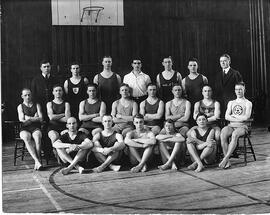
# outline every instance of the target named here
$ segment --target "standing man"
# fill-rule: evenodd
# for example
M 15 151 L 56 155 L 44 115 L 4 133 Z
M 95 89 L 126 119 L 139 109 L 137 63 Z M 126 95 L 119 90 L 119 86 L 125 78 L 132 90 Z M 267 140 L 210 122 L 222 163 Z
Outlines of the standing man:
M 82 174 L 84 170 L 84 168 L 78 165 L 78 162 L 83 160 L 87 153 L 89 149 L 93 147 L 93 143 L 91 141 L 87 136 L 87 135 L 81 132 L 78 132 L 78 126 L 76 118 L 72 117 L 71 117 L 67 120 L 67 124 L 68 132 L 62 135 L 61 135 L 59 139 L 53 143 L 53 147 L 56 148 L 58 155 L 64 163 L 69 163 L 68 167 L 65 168 L 61 171 L 63 175 L 67 175 L 74 167 Z
M 106 112 L 107 114 L 111 114 L 112 107 L 112 103 L 119 98 L 119 91 L 121 83 L 121 77 L 117 74 L 111 71 L 112 63 L 112 57 L 108 56 L 104 56 L 103 59 L 102 63 L 103 67 L 103 71 L 95 76 L 93 80 L 94 83 L 98 85 L 98 90 L 100 94 L 100 99 L 105 102 L 106 106 Z
M 158 74 L 156 78 L 156 81 L 158 89 L 159 98 L 165 103 L 173 99 L 173 95 L 171 91 L 173 84 L 177 83 L 182 85 L 182 77 L 180 73 L 172 69 L 173 63 L 171 56 L 164 58 L 162 64 L 164 67 L 164 71 Z
M 135 172 L 135 173 L 140 171 L 143 172 L 147 171 L 147 167 L 146 163 L 149 159 L 152 154 L 154 145 L 156 144 L 156 139 L 154 134 L 150 131 L 144 128 L 144 120 L 142 115 L 141 114 L 137 114 L 134 118 L 133 122 L 136 128 L 136 129 L 127 133 L 125 140 L 125 144 L 128 145 L 129 149 L 129 153 L 130 159 L 132 164 L 138 163 L 136 166 L 131 169 L 131 172 Z
M 219 102 L 220 102 L 221 106 L 221 116 L 224 117 L 224 116 L 228 102 L 234 99 L 235 99 L 235 95 L 234 88 L 236 84 L 243 81 L 242 75 L 237 71 L 233 69 L 230 67 L 231 59 L 229 55 L 227 54 L 223 54 L 220 58 L 220 65 L 222 70 L 216 74 L 214 85 L 216 97 Z
M 244 93 L 245 95 L 245 84 L 242 82 L 235 84 L 235 93 L 237 98 L 235 100 L 229 101 L 225 115 L 225 119 L 230 122 L 227 126 L 222 129 L 221 134 L 221 144 L 224 156 L 223 160 L 220 162 L 219 167 L 223 168 L 227 168 L 231 166 L 229 159 L 235 149 L 237 145 L 238 138 L 243 135 L 247 133 L 248 129 L 248 124 L 247 120 L 249 120 L 251 116 L 252 108 L 252 104 L 249 100 L 245 98 Z M 228 141 L 230 136 L 231 137 L 230 144 Z
M 41 110 L 43 114 L 43 119 L 48 123 L 49 119 L 47 112 L 46 103 L 54 99 L 52 92 L 53 90 L 53 86 L 58 83 L 58 80 L 51 75 L 51 66 L 49 61 L 47 60 L 41 60 L 40 62 L 40 66 L 41 74 L 40 74 L 33 78 L 32 82 L 31 83 L 31 90 L 33 97 L 33 101 L 40 104 L 41 106 Z
M 142 64 L 140 59 L 134 59 L 131 65 L 132 65 L 133 69 L 131 72 L 124 76 L 123 83 L 128 84 L 131 89 L 131 94 L 132 98 L 138 105 L 139 106 L 141 102 L 147 98 L 147 85 L 152 82 L 151 81 L 150 76 L 146 74 L 141 71 Z

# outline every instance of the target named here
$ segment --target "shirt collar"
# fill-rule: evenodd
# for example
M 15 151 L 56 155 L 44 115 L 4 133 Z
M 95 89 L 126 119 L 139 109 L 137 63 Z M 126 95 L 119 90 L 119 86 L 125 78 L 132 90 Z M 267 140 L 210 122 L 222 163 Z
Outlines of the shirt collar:
M 42 75 L 45 79 L 46 77 L 46 75 L 42 73 Z M 50 77 L 50 74 L 47 74 L 48 78 Z
M 224 70 L 226 75 L 229 71 L 230 69 L 230 67 L 227 68 L 223 70 L 223 72 Z

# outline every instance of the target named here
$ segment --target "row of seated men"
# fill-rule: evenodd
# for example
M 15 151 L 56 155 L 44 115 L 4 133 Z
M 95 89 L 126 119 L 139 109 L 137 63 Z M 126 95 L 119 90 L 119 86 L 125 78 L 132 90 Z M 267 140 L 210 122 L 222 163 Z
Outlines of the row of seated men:
M 113 103 L 111 115 L 106 115 L 106 105 L 96 97 L 97 86 L 93 84 L 88 85 L 87 92 L 89 98 L 81 102 L 79 106 L 79 118 L 82 122 L 79 128 L 77 118 L 70 117 L 69 104 L 62 99 L 64 89 L 59 85 L 54 86 L 53 91 L 54 99 L 47 103 L 47 110 L 50 121 L 48 128 L 48 135 L 61 160 L 69 165 L 61 171 L 67 175 L 75 166 L 81 174 L 85 169 L 77 164 L 85 157 L 90 149 L 101 164 L 92 170 L 99 173 L 108 167 L 116 171 L 121 167 L 112 163 L 119 160 L 124 151 L 129 155 L 131 163 L 137 166 L 131 167 L 131 172 L 147 171 L 146 163 L 153 152 L 154 146 L 158 144 L 163 163 L 159 168 L 163 170 L 170 168 L 175 169 L 179 168 L 174 161 L 177 155 L 185 156 L 186 146 L 194 162 L 187 167 L 198 172 L 203 170 L 205 164 L 215 162 L 217 144 L 220 140 L 224 156 L 219 165 L 223 169 L 231 166 L 229 159 L 236 146 L 238 138 L 246 133 L 248 128 L 246 121 L 251 117 L 252 103 L 244 97 L 245 86 L 242 82 L 235 85 L 236 99 L 229 102 L 227 108 L 225 117 L 230 123 L 220 131 L 217 122 L 220 112 L 220 106 L 218 102 L 212 99 L 212 88 L 206 84 L 202 89 L 203 99 L 195 103 L 193 115 L 197 125 L 189 129 L 188 123 L 191 112 L 191 103 L 182 97 L 182 88 L 180 84 L 173 85 L 172 89 L 173 99 L 165 104 L 165 120 L 163 124 L 164 106 L 163 101 L 156 97 L 156 84 L 148 84 L 147 89 L 148 95 L 147 99 L 141 102 L 139 110 L 136 102 L 130 99 L 129 88 L 128 84 L 122 84 L 120 88 L 121 98 Z M 23 124 L 20 134 L 25 143 L 28 150 L 35 161 L 34 169 L 38 170 L 42 169 L 40 154 L 42 134 L 40 128 L 42 117 L 41 106 L 32 102 L 30 89 L 22 89 L 23 103 L 18 106 L 19 119 Z M 31 136 L 34 140 L 35 146 L 31 142 Z M 231 137 L 229 145 L 229 137 Z

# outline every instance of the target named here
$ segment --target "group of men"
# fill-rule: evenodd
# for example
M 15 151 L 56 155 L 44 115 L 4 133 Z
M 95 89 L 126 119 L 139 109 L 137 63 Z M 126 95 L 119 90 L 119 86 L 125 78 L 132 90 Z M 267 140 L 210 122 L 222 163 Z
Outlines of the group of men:
M 40 124 L 44 119 L 47 123 L 47 133 L 57 157 L 67 166 L 61 171 L 65 175 L 75 168 L 82 174 L 85 170 L 79 163 L 88 155 L 92 153 L 101 164 L 92 171 L 101 173 L 106 167 L 118 172 L 121 166 L 121 157 L 125 154 L 129 156 L 132 165 L 131 172 L 147 171 L 147 163 L 154 152 L 158 151 L 161 156 L 163 164 L 157 167 L 162 170 L 179 168 L 178 159 L 185 157 L 187 148 L 193 162 L 188 168 L 199 172 L 203 170 L 205 164 L 215 162 L 217 144 L 221 144 L 224 157 L 218 165 L 222 168 L 227 168 L 231 165 L 229 159 L 237 144 L 237 139 L 247 132 L 248 127 L 246 121 L 250 118 L 253 104 L 244 97 L 245 87 L 240 73 L 230 67 L 230 56 L 225 54 L 220 57 L 220 64 L 222 71 L 217 74 L 214 85 L 216 100 L 213 96 L 213 89 L 208 83 L 208 79 L 197 71 L 199 64 L 197 59 L 191 58 L 188 62 L 189 75 L 182 79 L 181 74 L 172 69 L 173 63 L 171 57 L 164 58 L 162 64 L 165 70 L 156 76 L 156 84 L 151 82 L 150 76 L 141 71 L 142 63 L 140 59 L 134 59 L 132 63 L 133 70 L 124 77 L 122 84 L 120 76 L 111 70 L 112 58 L 107 56 L 102 59 L 103 71 L 94 77 L 93 83 L 89 83 L 87 77 L 81 77 L 79 63 L 73 62 L 70 67 L 72 77 L 67 79 L 62 87 L 50 73 L 50 63 L 46 60 L 41 62 L 40 67 L 42 74 L 34 78 L 30 89 L 24 88 L 22 92 L 23 103 L 18 106 L 19 119 L 23 124 L 20 134 L 25 143 L 28 150 L 35 161 L 34 169 L 38 170 L 42 169 L 40 158 L 41 142 L 42 134 Z M 221 130 L 218 124 L 218 119 L 224 117 L 230 123 Z M 34 138 L 35 146 L 31 144 L 31 138 Z

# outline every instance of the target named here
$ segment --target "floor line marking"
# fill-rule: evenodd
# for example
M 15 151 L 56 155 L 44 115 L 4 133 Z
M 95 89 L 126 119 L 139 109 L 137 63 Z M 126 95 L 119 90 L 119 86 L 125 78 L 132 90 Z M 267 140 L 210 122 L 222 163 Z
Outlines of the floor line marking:
M 45 194 L 49 199 L 56 209 L 58 211 L 62 211 L 63 209 L 61 207 L 52 196 L 45 187 L 40 181 L 35 174 L 34 176 L 33 174 L 33 177 L 40 187 Z
M 31 188 L 25 189 L 15 190 L 3 191 L 3 194 L 10 193 L 19 192 L 30 191 L 35 190 L 39 190 L 42 188 L 38 187 L 36 188 Z

